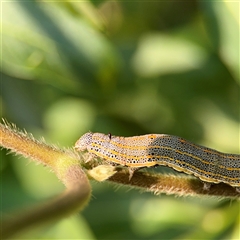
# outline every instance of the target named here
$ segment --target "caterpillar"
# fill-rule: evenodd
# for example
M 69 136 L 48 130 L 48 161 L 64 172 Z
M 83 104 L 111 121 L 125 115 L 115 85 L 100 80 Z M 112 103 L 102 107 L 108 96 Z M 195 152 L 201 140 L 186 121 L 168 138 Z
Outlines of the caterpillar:
M 110 163 L 129 167 L 130 176 L 137 169 L 145 167 L 150 167 L 158 165 L 164 165 L 184 173 L 193 175 L 206 183 L 219 183 L 223 182 L 233 187 L 236 187 L 237 191 L 240 190 L 240 154 L 234 154 L 224 153 L 192 143 L 180 137 L 166 134 L 152 134 L 130 137 L 123 137 L 108 135 L 100 133 L 95 133 L 89 132 L 85 134 L 76 142 L 75 147 L 77 151 L 84 151 L 86 150 L 91 154 L 105 160 Z M 210 187 L 206 184 L 206 188 Z

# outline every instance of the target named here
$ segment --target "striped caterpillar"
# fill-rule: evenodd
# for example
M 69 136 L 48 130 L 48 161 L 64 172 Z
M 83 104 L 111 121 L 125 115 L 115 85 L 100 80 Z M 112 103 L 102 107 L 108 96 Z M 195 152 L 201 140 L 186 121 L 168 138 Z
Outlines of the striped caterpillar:
M 150 167 L 158 165 L 165 165 L 183 173 L 192 174 L 200 179 L 205 183 L 204 188 L 207 189 L 210 187 L 210 183 L 218 183 L 222 182 L 236 188 L 237 191 L 240 191 L 240 155 L 224 153 L 192 143 L 180 137 L 163 134 L 153 134 L 130 137 L 123 137 L 113 136 L 110 134 L 106 135 L 101 133 L 93 133 L 89 132 L 85 134 L 76 142 L 75 147 L 77 151 L 84 151 L 86 150 L 91 154 L 105 160 L 110 163 L 129 167 L 130 178 L 131 178 L 135 170 L 144 167 Z

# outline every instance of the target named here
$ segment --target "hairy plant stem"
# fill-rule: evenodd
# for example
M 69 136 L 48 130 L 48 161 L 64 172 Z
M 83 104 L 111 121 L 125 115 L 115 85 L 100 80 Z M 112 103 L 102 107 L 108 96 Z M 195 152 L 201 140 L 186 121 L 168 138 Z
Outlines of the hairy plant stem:
M 236 189 L 228 185 L 223 183 L 217 184 L 212 184 L 208 190 L 204 189 L 204 183 L 196 178 L 189 176 L 183 176 L 162 174 L 158 174 L 142 172 L 135 172 L 129 181 L 129 174 L 126 170 L 121 170 L 108 179 L 108 181 L 119 184 L 132 187 L 133 188 L 137 188 L 143 191 L 148 192 L 152 192 L 157 195 L 162 194 L 160 193 L 171 195 L 169 194 L 173 194 L 179 196 L 194 196 L 199 197 L 204 196 L 226 198 L 230 198 L 235 199 L 240 198 L 240 193 L 236 191 Z
M 48 145 L 42 141 L 35 140 L 32 136 L 22 132 L 13 127 L 8 124 L 0 124 L 0 145 L 17 153 L 50 167 L 56 174 L 66 187 L 66 189 L 64 193 L 54 199 L 42 204 L 42 205 L 13 217 L 10 219 L 3 222 L 1 229 L 1 239 L 8 238 L 34 225 L 40 224 L 56 220 L 78 211 L 84 207 L 90 198 L 91 190 L 89 182 L 85 174 L 80 165 L 81 161 L 80 156 L 72 150 L 63 150 L 53 146 Z

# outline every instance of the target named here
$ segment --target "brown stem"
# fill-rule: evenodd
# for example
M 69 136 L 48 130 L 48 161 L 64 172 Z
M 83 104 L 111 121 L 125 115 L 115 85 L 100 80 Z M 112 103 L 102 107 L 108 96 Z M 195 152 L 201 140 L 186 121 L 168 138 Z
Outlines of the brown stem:
M 129 173 L 123 170 L 118 172 L 110 178 L 109 177 L 109 181 L 115 183 L 129 186 L 133 188 L 137 188 L 147 192 L 152 192 L 157 195 L 162 193 L 169 194 L 174 194 L 180 196 L 204 196 L 202 195 L 210 196 L 214 196 L 224 198 L 240 198 L 240 193 L 236 191 L 236 189 L 226 184 L 221 183 L 219 184 L 212 184 L 209 190 L 204 190 L 204 184 L 199 180 L 195 178 L 188 176 L 182 176 L 162 174 L 157 174 L 142 172 L 135 172 L 129 181 Z
M 9 125 L 0 124 L 0 145 L 24 156 L 48 166 L 55 172 L 59 179 L 63 182 L 67 189 L 64 193 L 55 199 L 45 203 L 40 206 L 33 209 L 17 215 L 17 217 L 5 221 L 2 224 L 0 235 L 2 239 L 7 238 L 27 229 L 31 226 L 48 222 L 53 221 L 78 211 L 83 208 L 90 198 L 91 190 L 89 182 L 80 164 L 82 160 L 79 155 L 72 150 L 64 150 L 48 145 L 42 141 L 38 141 L 28 134 L 21 132 Z

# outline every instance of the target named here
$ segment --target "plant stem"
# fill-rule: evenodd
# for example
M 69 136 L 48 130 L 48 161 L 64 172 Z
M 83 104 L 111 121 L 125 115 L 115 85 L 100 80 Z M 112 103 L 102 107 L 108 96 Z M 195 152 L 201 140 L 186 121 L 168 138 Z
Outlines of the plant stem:
M 78 211 L 84 207 L 90 198 L 91 190 L 89 182 L 84 172 L 81 167 L 81 162 L 80 155 L 76 154 L 73 150 L 64 150 L 48 145 L 42 141 L 35 140 L 32 136 L 17 130 L 16 128 L 6 124 L 0 124 L 0 145 L 24 156 L 48 166 L 52 169 L 67 188 L 64 193 L 56 198 L 37 207 L 31 210 L 18 215 L 11 220 L 7 220 L 2 224 L 1 235 L 2 239 L 11 237 L 23 230 L 25 230 L 34 225 L 40 224 L 56 220 Z
M 113 175 L 108 181 L 119 184 L 129 186 L 133 188 L 137 188 L 142 190 L 146 192 L 152 192 L 158 195 L 162 193 L 170 195 L 171 194 L 182 196 L 196 196 L 200 197 L 205 195 L 206 196 L 212 196 L 224 198 L 229 198 L 236 199 L 240 197 L 240 193 L 236 191 L 236 189 L 228 185 L 223 183 L 217 184 L 212 184 L 210 188 L 207 190 L 204 189 L 204 183 L 198 179 L 190 176 L 184 176 L 161 174 L 157 174 L 142 172 L 135 172 L 129 182 L 129 172 L 122 170 Z

